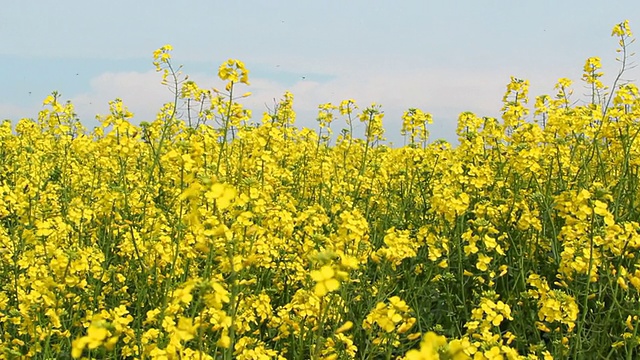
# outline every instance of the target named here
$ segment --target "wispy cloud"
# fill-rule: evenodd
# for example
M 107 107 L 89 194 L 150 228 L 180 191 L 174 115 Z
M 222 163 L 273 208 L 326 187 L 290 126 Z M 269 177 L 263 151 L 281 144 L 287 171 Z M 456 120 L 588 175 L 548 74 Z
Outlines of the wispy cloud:
M 239 101 L 253 111 L 254 120 L 259 120 L 264 112 L 272 109 L 286 91 L 294 93 L 294 109 L 298 112 L 297 125 L 316 128 L 315 118 L 319 104 L 329 102 L 336 104 L 345 99 L 353 98 L 362 109 L 373 103 L 380 104 L 385 112 L 385 126 L 389 139 L 396 143 L 401 141 L 400 133 L 402 113 L 410 108 L 415 107 L 433 114 L 432 137 L 455 141 L 456 119 L 462 111 L 471 111 L 481 116 L 499 117 L 501 100 L 510 75 L 516 75 L 531 80 L 531 105 L 536 95 L 553 92 L 553 85 L 560 76 L 579 76 L 579 71 L 569 74 L 563 74 L 557 71 L 531 71 L 517 75 L 517 69 L 486 69 L 479 71 L 452 66 L 422 67 L 406 63 L 401 66 L 389 66 L 389 59 L 359 67 L 355 66 L 348 61 L 333 65 L 320 61 L 302 65 L 293 62 L 280 65 L 286 69 L 268 74 L 258 71 L 250 73 L 250 86 L 240 85 L 239 94 L 249 90 L 252 95 Z M 96 114 L 108 114 L 108 101 L 120 98 L 134 115 L 134 122 L 153 120 L 163 103 L 172 101 L 173 95 L 167 86 L 160 84 L 161 75 L 151 70 L 146 72 L 105 72 L 91 79 L 89 89 L 70 97 L 81 120 L 89 127 L 97 125 Z M 201 88 L 222 88 L 223 84 L 214 74 L 201 72 L 188 74 Z M 0 109 L 5 116 L 16 118 L 21 114 L 35 112 L 12 105 L 0 105 Z M 338 130 L 345 125 L 339 121 L 335 126 Z M 578 82 L 576 94 L 580 91 Z M 297 76 L 306 73 L 310 76 Z
M 11 120 L 14 122 L 23 118 L 36 118 L 39 111 L 27 106 L 18 106 L 14 104 L 6 103 L 0 103 L 0 121 L 7 119 Z
M 98 123 L 95 119 L 95 115 L 105 115 L 109 113 L 109 102 L 117 98 L 121 99 L 125 105 L 134 115 L 135 122 L 153 120 L 163 103 L 170 101 L 172 96 L 166 87 L 160 84 L 160 76 L 154 71 L 146 72 L 109 72 L 101 74 L 90 81 L 90 90 L 74 96 L 70 99 L 74 105 L 77 113 L 86 126 L 97 125 Z

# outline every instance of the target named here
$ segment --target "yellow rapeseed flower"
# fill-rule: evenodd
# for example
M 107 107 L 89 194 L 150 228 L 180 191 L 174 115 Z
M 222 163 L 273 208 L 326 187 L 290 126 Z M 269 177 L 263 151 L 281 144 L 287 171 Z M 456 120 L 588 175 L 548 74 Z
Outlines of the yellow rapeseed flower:
M 324 296 L 328 293 L 337 290 L 340 286 L 339 280 L 335 278 L 336 273 L 331 265 L 325 265 L 319 270 L 315 270 L 311 271 L 311 277 L 316 283 L 314 291 L 317 296 Z

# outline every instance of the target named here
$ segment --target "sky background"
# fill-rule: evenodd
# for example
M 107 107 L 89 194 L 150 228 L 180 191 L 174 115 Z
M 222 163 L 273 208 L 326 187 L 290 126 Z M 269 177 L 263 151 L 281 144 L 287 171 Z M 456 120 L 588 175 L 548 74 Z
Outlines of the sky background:
M 640 33 L 640 1 L 512 1 L 417 1 L 364 1 L 239 1 L 203 0 L 181 1 L 113 0 L 106 2 L 79 0 L 59 0 L 54 2 L 34 1 L 3 2 L 0 16 L 0 119 L 36 118 L 45 97 L 55 89 L 74 104 L 79 117 L 88 128 L 98 125 L 95 115 L 108 113 L 108 102 L 119 97 L 134 115 L 134 122 L 153 120 L 161 105 L 172 100 L 172 93 L 161 83 L 161 74 L 155 72 L 152 56 L 154 50 L 165 44 L 173 45 L 172 61 L 203 88 L 223 87 L 217 76 L 218 65 L 230 57 L 244 61 L 249 71 L 251 96 L 242 101 L 257 121 L 287 89 L 293 93 L 298 126 L 316 127 L 317 104 L 353 98 L 362 109 L 374 102 L 381 104 L 385 113 L 384 122 L 388 140 L 400 146 L 404 140 L 400 134 L 402 112 L 414 106 L 432 114 L 431 139 L 443 138 L 454 143 L 457 117 L 462 111 L 471 111 L 480 116 L 499 117 L 502 97 L 511 76 L 530 80 L 531 106 L 536 95 L 555 93 L 553 87 L 560 76 L 574 79 L 574 99 L 586 98 L 587 90 L 580 81 L 584 61 L 591 56 L 601 56 L 606 84 L 611 84 L 619 65 L 615 62 L 617 41 L 610 36 L 612 27 L 625 19 L 630 20 L 631 28 Z M 628 70 L 626 79 L 636 81 L 640 75 L 640 69 Z M 337 132 L 346 125 L 340 120 L 331 127 Z

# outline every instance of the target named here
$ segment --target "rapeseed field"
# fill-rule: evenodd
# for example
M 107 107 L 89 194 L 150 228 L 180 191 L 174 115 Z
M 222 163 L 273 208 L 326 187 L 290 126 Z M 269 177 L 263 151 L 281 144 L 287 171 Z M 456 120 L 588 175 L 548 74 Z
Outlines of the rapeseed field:
M 527 81 L 515 78 L 507 85 L 500 120 L 463 112 L 458 118 L 458 145 L 427 141 L 431 115 L 420 109 L 407 109 L 402 120 L 406 146 L 393 148 L 384 145 L 383 110 L 378 104 L 360 108 L 354 100 L 319 105 L 317 130 L 296 128 L 292 93 L 285 93 L 276 107 L 256 121 L 242 103 L 249 85 L 249 72 L 239 59 L 222 63 L 218 75 L 227 84 L 223 90 L 200 88 L 172 64 L 170 45 L 154 51 L 154 64 L 176 96 L 159 111 L 156 120 L 135 125 L 125 103 L 115 99 L 98 127 L 88 131 L 75 116 L 73 105 L 53 92 L 36 119 L 3 122 L 0 126 L 0 349 L 2 358 L 277 359 L 633 359 L 639 357 L 640 297 L 640 94 L 635 84 L 621 80 L 630 63 L 633 37 L 627 21 L 614 26 L 612 36 L 619 41 L 620 74 L 609 88 L 603 85 L 600 58 L 588 58 L 579 87 L 589 88 L 588 99 L 572 97 L 573 81 L 560 78 L 552 95 L 529 99 Z M 352 134 L 356 124 L 366 129 L 362 139 Z M 335 135 L 333 129 L 346 125 L 345 130 Z

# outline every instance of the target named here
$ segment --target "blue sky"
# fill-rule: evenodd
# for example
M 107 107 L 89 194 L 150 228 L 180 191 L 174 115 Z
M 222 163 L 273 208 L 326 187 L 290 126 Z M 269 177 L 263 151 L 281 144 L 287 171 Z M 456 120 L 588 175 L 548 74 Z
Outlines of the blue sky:
M 0 14 L 0 119 L 17 120 L 24 117 L 36 117 L 44 98 L 55 89 L 74 103 L 79 117 L 89 127 L 96 126 L 95 115 L 108 112 L 108 101 L 120 97 L 134 114 L 135 122 L 152 120 L 163 102 L 171 101 L 171 92 L 160 84 L 160 76 L 151 64 L 153 51 L 164 44 L 173 44 L 172 60 L 203 87 L 220 87 L 216 75 L 219 64 L 229 58 L 239 58 L 249 68 L 252 96 L 243 101 L 258 119 L 287 89 L 293 93 L 298 125 L 316 127 L 317 104 L 353 98 L 362 109 L 373 102 L 381 104 L 385 113 L 384 121 L 388 139 L 400 145 L 401 114 L 408 108 L 416 107 L 432 114 L 431 139 L 443 138 L 454 142 L 457 116 L 462 111 L 472 111 L 481 116 L 499 116 L 502 95 L 511 75 L 531 82 L 531 96 L 553 93 L 553 86 L 559 77 L 573 78 L 576 99 L 586 92 L 579 80 L 584 62 L 589 56 L 601 56 L 608 85 L 619 66 L 615 61 L 617 41 L 610 37 L 612 25 L 629 18 L 632 29 L 640 32 L 640 1 L 478 1 L 416 1 L 218 1 L 112 0 L 108 2 L 61 0 L 55 2 L 22 1 L 6 2 Z M 626 78 L 636 81 L 640 71 L 636 68 L 628 71 Z M 345 125 L 337 122 L 333 127 L 338 130 Z

